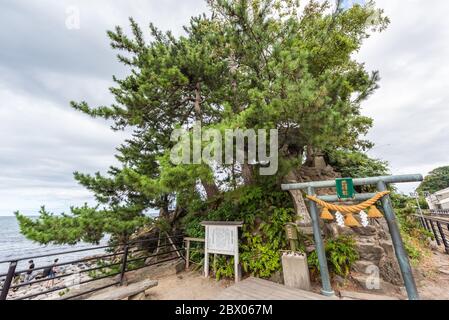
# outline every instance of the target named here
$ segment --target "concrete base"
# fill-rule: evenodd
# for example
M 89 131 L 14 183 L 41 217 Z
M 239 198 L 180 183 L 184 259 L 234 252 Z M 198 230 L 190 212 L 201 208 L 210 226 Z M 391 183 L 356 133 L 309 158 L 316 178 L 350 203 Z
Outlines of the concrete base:
M 305 254 L 295 253 L 291 253 L 282 255 L 282 264 L 283 270 L 284 284 L 288 287 L 300 289 L 305 290 L 310 290 L 310 280 L 309 271 L 307 263 L 307 258 Z

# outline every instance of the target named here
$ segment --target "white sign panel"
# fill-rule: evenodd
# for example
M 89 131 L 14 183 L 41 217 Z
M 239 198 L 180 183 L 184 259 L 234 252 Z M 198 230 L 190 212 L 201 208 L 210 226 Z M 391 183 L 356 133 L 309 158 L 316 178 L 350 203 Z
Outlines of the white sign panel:
M 221 254 L 228 255 L 234 255 L 236 250 L 235 243 L 236 239 L 238 238 L 236 234 L 237 230 L 236 226 L 229 226 L 217 225 L 215 226 L 211 225 L 207 227 L 207 239 L 206 243 L 208 252 L 211 253 Z
M 239 271 L 239 257 L 238 234 L 238 228 L 242 226 L 243 222 L 239 221 L 230 222 L 216 221 L 203 221 L 201 224 L 206 227 L 205 234 L 205 251 L 204 268 L 205 276 L 209 277 L 209 254 L 218 254 L 234 256 L 234 265 L 235 281 L 238 282 L 240 278 Z

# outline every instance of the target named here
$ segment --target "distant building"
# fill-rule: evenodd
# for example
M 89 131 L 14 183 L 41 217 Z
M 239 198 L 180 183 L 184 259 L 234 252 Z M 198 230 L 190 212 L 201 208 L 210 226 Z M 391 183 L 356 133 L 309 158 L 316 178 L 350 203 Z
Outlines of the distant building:
M 449 210 L 449 188 L 448 188 L 441 190 L 434 193 L 426 197 L 426 200 L 429 206 L 430 211 L 431 210 Z

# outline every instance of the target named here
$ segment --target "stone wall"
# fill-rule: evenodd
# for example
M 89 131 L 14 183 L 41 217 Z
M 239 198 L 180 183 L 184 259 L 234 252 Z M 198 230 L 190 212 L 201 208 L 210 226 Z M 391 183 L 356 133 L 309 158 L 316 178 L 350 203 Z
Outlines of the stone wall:
M 383 219 L 371 219 L 369 226 L 357 228 L 341 227 L 334 222 L 326 223 L 324 228 L 326 237 L 336 238 L 340 235 L 351 235 L 356 242 L 356 246 L 360 259 L 353 265 L 353 272 L 357 273 L 356 277 L 363 282 L 364 275 L 368 275 L 367 268 L 373 265 L 378 266 L 381 279 L 391 284 L 399 286 L 403 284 L 399 266 L 397 262 L 391 238 L 386 221 Z M 355 215 L 356 219 L 359 218 Z

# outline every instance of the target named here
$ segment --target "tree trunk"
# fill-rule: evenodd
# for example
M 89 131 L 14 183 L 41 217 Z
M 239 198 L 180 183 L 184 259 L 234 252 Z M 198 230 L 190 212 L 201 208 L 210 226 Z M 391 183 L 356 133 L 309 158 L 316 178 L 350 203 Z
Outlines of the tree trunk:
M 201 92 L 201 86 L 200 82 L 197 82 L 195 89 L 195 100 L 194 109 L 197 121 L 203 122 L 202 121 L 202 112 L 200 102 L 201 104 L 201 95 L 200 90 Z
M 169 212 L 168 207 L 164 206 L 162 208 L 161 206 L 159 213 L 159 217 L 164 218 L 169 218 Z
M 289 192 L 293 198 L 293 202 L 297 216 L 297 223 L 303 226 L 308 226 L 312 223 L 310 215 L 304 201 L 303 195 L 301 190 L 289 190 Z M 295 183 L 299 181 L 296 175 L 292 169 L 288 175 L 283 178 L 286 183 Z
M 219 192 L 219 190 L 216 184 L 213 181 L 212 183 L 208 182 L 202 180 L 201 182 L 206 192 L 207 198 L 209 199 L 214 196 L 218 194 Z
M 242 164 L 242 176 L 245 185 L 251 185 L 253 182 L 253 167 L 249 164 L 245 162 L 245 163 Z
M 196 83 L 195 92 L 195 103 L 194 108 L 196 120 L 202 123 L 202 119 L 201 100 L 201 84 L 199 81 Z M 207 197 L 208 199 L 218 194 L 219 190 L 215 182 L 207 182 L 202 180 L 201 182 L 206 192 Z

